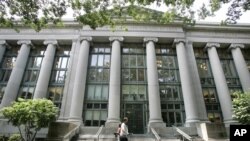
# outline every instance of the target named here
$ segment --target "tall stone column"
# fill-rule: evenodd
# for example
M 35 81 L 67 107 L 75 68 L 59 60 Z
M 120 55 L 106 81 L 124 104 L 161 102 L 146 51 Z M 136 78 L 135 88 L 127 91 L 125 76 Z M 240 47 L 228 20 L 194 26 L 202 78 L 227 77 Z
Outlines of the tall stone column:
M 186 117 L 186 126 L 196 126 L 193 124 L 200 121 L 199 118 L 198 111 L 196 103 L 196 98 L 194 95 L 194 91 L 192 85 L 192 81 L 191 74 L 189 70 L 186 54 L 185 41 L 185 39 L 175 39 L 174 42 L 176 44 L 176 48 L 178 63 L 179 67 L 180 77 L 182 89 L 183 96 L 184 100 L 184 104 Z
M 35 91 L 33 99 L 39 98 L 46 98 L 48 87 L 49 82 L 51 74 L 51 71 L 53 66 L 54 58 L 56 50 L 57 41 L 55 40 L 47 40 L 43 42 L 45 43 L 43 44 L 48 45 L 46 50 L 45 55 L 43 59 L 39 75 Z
M 82 121 L 82 111 L 83 106 L 85 89 L 87 73 L 88 63 L 89 53 L 90 43 L 89 43 L 92 39 L 92 37 L 82 37 L 81 40 L 82 40 L 81 45 L 79 50 L 79 54 L 76 71 L 74 86 L 72 96 L 73 94 L 72 99 L 70 111 L 69 120 L 75 122 L 81 123 Z
M 229 48 L 230 50 L 231 48 L 231 51 L 236 68 L 237 72 L 238 72 L 238 76 L 239 76 L 242 87 L 244 92 L 249 92 L 250 90 L 250 74 L 248 70 L 247 65 L 244 59 L 243 55 L 241 51 L 241 48 L 244 48 L 244 45 L 242 44 L 231 44 Z
M 216 48 L 221 46 L 220 45 L 219 43 L 207 43 L 206 48 L 208 52 L 209 61 L 210 61 L 211 68 L 215 83 L 218 96 L 220 103 L 221 108 L 223 116 L 224 124 L 225 122 L 226 126 L 230 123 L 234 122 L 232 116 L 232 103 L 231 98 L 228 87 L 226 81 L 226 80 L 221 64 Z
M 30 47 L 31 41 L 29 40 L 22 40 L 18 41 L 18 44 L 21 45 L 21 49 L 19 51 L 16 62 L 15 63 L 14 67 L 11 73 L 9 80 L 7 84 L 7 86 L 5 90 L 5 94 L 4 94 L 0 108 L 0 109 L 6 106 L 9 106 L 13 100 L 14 101 L 15 101 L 18 94 L 18 92 L 23 76 L 25 70 L 29 55 L 30 51 Z
M 190 74 L 192 79 L 191 79 L 194 92 L 194 96 L 196 99 L 195 103 L 197 103 L 195 104 L 200 106 L 197 106 L 198 113 L 200 121 L 201 122 L 209 122 L 207 114 L 206 107 L 203 95 L 201 83 L 198 70 L 197 64 L 195 56 L 193 47 L 193 43 L 192 42 L 188 42 L 187 44 L 186 42 L 186 52 L 187 56 L 186 56 L 189 63 L 188 67 L 191 74 Z
M 2 59 L 4 55 L 6 48 L 6 41 L 4 40 L 0 40 L 0 62 L 2 62 Z
M 112 48 L 110 74 L 109 93 L 108 112 L 108 118 L 106 124 L 106 126 L 117 127 L 120 122 L 120 96 L 121 78 L 121 42 L 125 39 L 122 37 L 110 37 L 109 39 L 112 43 Z
M 156 62 L 156 58 L 155 47 L 154 42 L 158 42 L 158 38 L 144 38 L 144 42 L 146 43 L 146 49 L 147 67 L 147 71 L 148 89 L 149 109 L 149 127 L 164 127 L 165 125 L 162 119 L 161 107 L 160 102 L 161 104 L 159 90 L 158 74 Z

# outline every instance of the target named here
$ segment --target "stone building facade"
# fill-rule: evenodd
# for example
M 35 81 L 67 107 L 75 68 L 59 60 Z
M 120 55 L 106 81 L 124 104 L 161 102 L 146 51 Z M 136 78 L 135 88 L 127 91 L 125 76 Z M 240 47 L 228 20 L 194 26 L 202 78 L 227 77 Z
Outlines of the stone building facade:
M 218 24 L 198 23 L 194 26 L 185 26 L 178 22 L 166 25 L 152 24 L 126 24 L 128 31 L 118 28 L 114 31 L 107 27 L 100 28 L 93 30 L 88 27 L 83 27 L 73 22 L 65 22 L 65 27 L 61 28 L 51 27 L 37 33 L 31 29 L 21 27 L 19 33 L 11 29 L 0 28 L 0 96 L 1 108 L 8 106 L 19 97 L 28 99 L 33 98 L 49 98 L 59 107 L 58 121 L 64 121 L 80 123 L 85 127 L 98 127 L 102 125 L 109 127 L 116 127 L 122 117 L 129 116 L 129 130 L 135 134 L 146 134 L 149 127 L 161 128 L 174 126 L 185 127 L 191 127 L 198 123 L 221 123 L 227 125 L 237 122 L 232 119 L 232 100 L 230 94 L 236 91 L 250 91 L 250 25 L 239 25 L 219 26 Z

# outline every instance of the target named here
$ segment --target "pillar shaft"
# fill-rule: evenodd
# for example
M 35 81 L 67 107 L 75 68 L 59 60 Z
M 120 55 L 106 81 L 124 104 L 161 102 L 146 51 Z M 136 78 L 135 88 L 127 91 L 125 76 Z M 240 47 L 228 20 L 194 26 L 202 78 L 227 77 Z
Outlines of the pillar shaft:
M 121 122 L 120 121 L 120 96 L 121 78 L 121 48 L 120 41 L 123 41 L 123 37 L 110 37 L 110 41 L 112 41 L 112 48 L 110 74 L 109 93 L 108 115 L 107 124 L 108 126 L 112 126 L 113 123 L 117 128 L 117 123 Z
M 224 123 L 229 123 L 233 122 L 232 115 L 232 103 L 228 87 L 227 85 L 225 76 L 222 68 L 218 54 L 216 48 L 220 46 L 220 44 L 216 43 L 207 43 L 206 47 L 207 49 L 210 63 L 212 72 L 214 79 L 218 96 L 220 103 L 223 116 L 224 120 Z
M 160 102 L 161 104 L 159 90 L 158 74 L 156 62 L 155 46 L 154 43 L 158 41 L 158 38 L 144 38 L 144 42 L 146 42 L 146 51 L 147 57 L 146 55 L 147 61 L 147 72 L 148 86 L 148 90 L 149 108 L 149 126 L 164 126 L 163 119 L 162 121 L 161 107 Z
M 5 90 L 5 94 L 4 94 L 0 108 L 10 105 L 12 101 L 15 101 L 18 94 L 18 92 L 22 79 L 25 69 L 29 55 L 30 51 L 30 47 L 31 41 L 27 40 L 21 40 L 23 41 L 18 41 L 18 44 L 21 44 L 21 48 L 17 57 L 17 59 L 15 63 L 14 67 L 11 73 L 9 80 L 7 84 L 7 86 Z
M 2 59 L 4 55 L 6 48 L 6 41 L 2 40 L 0 40 L 0 62 L 2 62 Z
M 82 42 L 79 51 L 79 56 L 76 71 L 74 86 L 72 99 L 70 111 L 69 120 L 78 122 L 82 122 L 82 110 L 83 106 L 85 89 L 87 73 L 88 64 L 89 52 L 90 43 L 88 42 L 92 40 L 92 38 L 90 37 L 84 37 L 83 39 L 82 37 Z
M 43 60 L 40 71 L 36 87 L 34 95 L 34 98 L 46 98 L 48 87 L 49 82 L 53 65 L 55 53 L 56 51 L 56 47 L 57 41 L 53 40 L 54 41 L 45 41 L 44 44 L 48 45 Z
M 236 68 L 237 72 L 238 72 L 238 76 L 239 76 L 242 87 L 244 92 L 249 92 L 250 90 L 250 74 L 248 70 L 247 65 L 244 59 L 243 55 L 241 51 L 241 48 L 244 48 L 244 45 L 242 44 L 231 44 L 231 46 L 230 47 L 233 58 Z
M 187 126 L 191 126 L 190 124 L 194 123 L 199 121 L 199 119 L 197 107 L 195 98 L 194 94 L 194 90 L 193 90 L 191 77 L 188 65 L 186 54 L 185 44 L 185 40 L 183 39 L 176 39 L 175 42 L 179 68 L 180 76 L 181 83 L 184 101 L 185 110 L 186 116 L 186 124 Z

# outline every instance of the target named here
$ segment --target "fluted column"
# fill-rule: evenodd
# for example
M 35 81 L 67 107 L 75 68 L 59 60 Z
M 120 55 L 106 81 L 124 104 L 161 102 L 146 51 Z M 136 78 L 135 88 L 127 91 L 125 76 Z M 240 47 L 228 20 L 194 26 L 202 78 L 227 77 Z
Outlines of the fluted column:
M 118 123 L 120 123 L 120 96 L 121 78 L 121 44 L 120 42 L 124 40 L 123 37 L 110 37 L 109 39 L 112 43 L 112 48 L 110 74 L 109 93 L 108 112 L 108 118 L 106 124 L 108 126 L 113 126 L 117 127 Z
M 193 122 L 194 123 L 199 122 L 198 110 L 197 107 L 194 92 L 192 85 L 191 74 L 188 67 L 189 67 L 188 64 L 186 54 L 185 43 L 185 39 L 175 39 L 174 42 L 176 46 L 177 57 L 178 61 L 180 76 L 181 83 L 183 96 L 184 100 L 184 104 L 186 117 L 186 126 L 194 126 Z
M 56 40 L 48 40 L 43 42 L 45 43 L 43 44 L 47 45 L 47 48 L 43 60 L 40 71 L 36 87 L 34 95 L 34 98 L 46 98 L 48 86 L 50 78 L 53 65 L 57 42 Z
M 4 94 L 0 108 L 10 105 L 13 100 L 14 102 L 18 94 L 18 92 L 22 79 L 25 69 L 29 55 L 30 51 L 30 47 L 31 41 L 29 40 L 22 40 L 17 42 L 19 43 L 17 44 L 21 45 L 21 49 L 19 51 L 16 62 L 15 63 L 14 67 L 11 73 L 9 80 L 7 84 L 7 86 L 5 90 L 5 94 Z
M 0 62 L 2 62 L 2 59 L 4 55 L 6 48 L 6 41 L 4 40 L 0 40 Z
M 220 45 L 219 43 L 207 43 L 206 47 L 207 49 L 210 63 L 212 72 L 214 79 L 218 96 L 220 103 L 221 108 L 223 116 L 224 123 L 226 124 L 234 122 L 232 116 L 232 103 L 231 98 L 224 73 L 221 64 L 216 48 L 221 46 Z
M 81 40 L 82 40 L 81 45 L 79 50 L 79 54 L 77 66 L 76 71 L 75 80 L 74 84 L 73 93 L 70 111 L 69 120 L 71 121 L 82 122 L 82 110 L 83 106 L 85 89 L 87 72 L 88 65 L 89 51 L 90 43 L 89 43 L 92 39 L 92 37 L 82 37 Z
M 244 92 L 249 92 L 250 90 L 250 74 L 248 70 L 247 65 L 244 59 L 243 55 L 241 51 L 241 48 L 244 48 L 244 44 L 231 44 L 229 48 L 230 50 L 231 48 L 231 51 L 236 68 L 237 72 L 238 72 L 238 76 L 239 76 L 242 87 Z
M 147 69 L 147 73 L 148 87 L 148 91 L 149 109 L 149 127 L 152 127 L 165 126 L 162 119 L 161 108 L 160 102 L 161 104 L 159 90 L 158 74 L 156 62 L 155 46 L 154 43 L 158 41 L 158 38 L 144 38 L 144 42 L 146 43 L 146 47 Z

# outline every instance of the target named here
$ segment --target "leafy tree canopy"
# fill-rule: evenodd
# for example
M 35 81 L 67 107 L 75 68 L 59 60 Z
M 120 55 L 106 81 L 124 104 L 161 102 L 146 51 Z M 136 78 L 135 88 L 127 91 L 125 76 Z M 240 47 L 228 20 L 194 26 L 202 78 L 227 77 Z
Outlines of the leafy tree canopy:
M 232 3 L 227 13 L 228 19 L 224 22 L 229 23 L 235 23 L 237 19 L 239 19 L 243 10 L 250 10 L 250 0 L 209 0 L 209 5 L 203 4 L 203 6 L 199 8 L 195 8 L 194 5 L 195 0 L 0 0 L 0 27 L 15 27 L 19 24 L 24 25 L 28 25 L 38 31 L 47 26 L 50 22 L 58 25 L 62 25 L 62 17 L 66 14 L 69 9 L 73 10 L 73 16 L 75 20 L 84 25 L 89 25 L 93 29 L 106 25 L 114 26 L 116 23 L 120 23 L 126 20 L 127 16 L 131 17 L 136 21 L 154 21 L 160 23 L 167 23 L 177 19 L 186 23 L 195 24 L 194 15 L 197 14 L 202 18 L 213 15 L 215 11 L 219 10 L 224 3 Z M 165 11 L 160 13 L 153 10 L 146 10 L 137 7 L 147 7 L 153 4 L 159 6 L 164 6 L 168 8 Z
M 55 121 L 56 119 L 58 109 L 55 106 L 50 100 L 42 99 L 32 99 L 26 100 L 22 99 L 18 99 L 18 101 L 13 103 L 12 105 L 8 107 L 4 107 L 4 108 L 0 110 L 4 117 L 8 119 L 13 125 L 14 126 L 18 127 L 21 136 L 23 140 L 30 141 L 34 140 L 35 137 L 37 132 L 38 131 L 42 128 L 48 127 L 50 122 Z
M 250 125 L 250 93 L 246 93 L 236 92 L 233 95 L 234 99 L 233 100 L 233 111 L 234 113 L 233 118 L 234 118 L 238 121 L 243 124 L 247 124 Z

